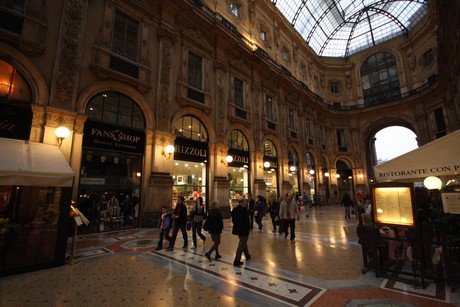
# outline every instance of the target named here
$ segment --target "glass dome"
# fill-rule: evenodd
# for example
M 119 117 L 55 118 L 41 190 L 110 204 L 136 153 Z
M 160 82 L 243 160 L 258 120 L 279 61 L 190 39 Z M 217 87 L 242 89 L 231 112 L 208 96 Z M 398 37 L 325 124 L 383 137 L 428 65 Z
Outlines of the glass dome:
M 271 0 L 275 5 L 319 56 L 336 57 L 342 57 L 346 58 L 350 55 L 400 35 L 408 35 L 410 29 L 429 13 L 429 5 L 427 0 L 303 0 Z

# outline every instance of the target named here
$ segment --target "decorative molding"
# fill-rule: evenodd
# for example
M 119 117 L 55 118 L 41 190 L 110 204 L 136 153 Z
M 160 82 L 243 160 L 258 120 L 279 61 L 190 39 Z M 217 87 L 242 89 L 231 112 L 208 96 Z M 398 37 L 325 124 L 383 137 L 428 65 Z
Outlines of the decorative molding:
M 159 88 L 158 119 L 158 127 L 166 131 L 169 127 L 170 110 L 171 102 L 171 96 L 170 92 L 171 86 L 171 80 L 172 58 L 172 45 L 168 40 L 164 40 L 161 44 L 161 59 L 160 57 L 161 64 L 160 73 Z

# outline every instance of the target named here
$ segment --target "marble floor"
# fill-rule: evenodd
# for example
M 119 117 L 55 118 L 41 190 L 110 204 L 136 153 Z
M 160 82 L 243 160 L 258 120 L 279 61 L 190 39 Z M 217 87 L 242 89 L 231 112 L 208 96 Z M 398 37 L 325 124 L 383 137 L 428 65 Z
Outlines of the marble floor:
M 231 234 L 231 221 L 226 219 L 220 249 L 222 259 L 209 261 L 204 255 L 212 244 L 210 237 L 204 242 L 199 240 L 197 249 L 192 249 L 191 233 L 189 232 L 189 249 L 182 249 L 183 242 L 180 233 L 173 251 L 155 249 L 158 239 L 158 231 L 154 229 L 135 229 L 80 236 L 77 241 L 77 259 L 64 266 L 0 278 L 0 306 L 256 306 L 431 306 L 460 306 L 460 294 L 446 286 L 430 282 L 426 288 L 378 277 L 371 271 L 364 273 L 362 254 L 356 233 L 357 219 L 343 219 L 342 207 L 329 206 L 310 210 L 308 219 L 302 208 L 302 219 L 296 223 L 296 241 L 285 240 L 283 235 L 273 234 L 269 217 L 265 217 L 263 231 L 253 230 L 248 241 L 251 260 L 241 259 L 245 263 L 240 267 L 233 267 L 233 261 L 238 239 Z M 72 243 L 69 239 L 69 252 Z

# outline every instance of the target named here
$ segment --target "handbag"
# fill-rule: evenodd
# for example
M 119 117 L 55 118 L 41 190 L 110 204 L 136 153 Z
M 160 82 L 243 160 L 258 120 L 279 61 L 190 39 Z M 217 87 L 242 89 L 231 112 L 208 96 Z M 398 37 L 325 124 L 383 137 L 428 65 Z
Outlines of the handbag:
M 189 221 L 187 221 L 186 225 L 186 229 L 188 232 L 191 228 L 191 222 Z
M 204 231 L 209 231 L 209 219 L 206 219 L 202 227 Z

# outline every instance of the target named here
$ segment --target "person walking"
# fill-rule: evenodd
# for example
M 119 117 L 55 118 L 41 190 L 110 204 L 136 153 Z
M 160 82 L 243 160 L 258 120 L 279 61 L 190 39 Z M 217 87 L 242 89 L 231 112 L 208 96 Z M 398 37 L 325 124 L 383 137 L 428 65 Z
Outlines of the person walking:
M 203 199 L 201 196 L 196 199 L 195 203 L 191 212 L 191 221 L 192 231 L 193 249 L 197 249 L 197 234 L 203 241 L 204 242 L 206 241 L 206 237 L 202 234 L 202 230 L 203 220 L 204 220 L 206 216 L 206 212 L 205 212 L 203 203 Z
M 341 203 L 341 207 L 342 205 L 345 209 L 345 218 L 351 218 L 350 215 L 350 209 L 352 205 L 352 201 L 348 193 L 344 193 L 346 194 L 342 197 Z
M 295 221 L 300 219 L 300 214 L 296 202 L 293 198 L 292 193 L 288 193 L 285 200 L 281 203 L 280 208 L 280 216 L 282 225 L 280 228 L 280 233 L 284 232 L 286 240 L 289 233 L 288 228 L 290 231 L 290 240 L 294 242 L 295 236 Z
M 221 235 L 223 228 L 223 220 L 220 208 L 219 202 L 216 200 L 212 202 L 210 210 L 207 218 L 205 222 L 206 229 L 210 233 L 213 244 L 209 251 L 205 255 L 209 261 L 212 261 L 211 256 L 212 252 L 215 251 L 215 259 L 218 260 L 221 256 L 218 249 L 221 241 Z
M 248 193 L 247 205 L 247 209 L 249 214 L 250 230 L 253 230 L 254 217 L 255 209 L 255 202 L 253 198 L 251 193 Z
M 241 258 L 243 253 L 247 261 L 249 261 L 251 257 L 249 253 L 247 242 L 249 237 L 250 224 L 249 220 L 249 216 L 247 208 L 247 202 L 249 201 L 243 198 L 238 200 L 238 206 L 233 209 L 231 213 L 232 223 L 233 223 L 232 234 L 239 236 L 239 241 L 234 260 L 233 265 L 238 267 L 242 265 Z
M 265 214 L 266 204 L 266 200 L 263 196 L 259 195 L 257 196 L 257 200 L 255 204 L 255 212 L 254 214 L 256 222 L 258 225 L 259 231 L 262 231 L 263 225 L 262 221 Z
M 280 219 L 279 215 L 280 205 L 275 196 L 272 195 L 270 199 L 268 211 L 269 211 L 272 224 L 273 228 L 272 232 L 275 233 L 277 232 L 277 226 L 281 225 L 280 224 Z
M 162 206 L 162 214 L 159 220 L 158 225 L 159 230 L 160 228 L 159 241 L 156 250 L 162 250 L 163 240 L 165 237 L 169 242 L 170 245 L 172 240 L 172 239 L 169 235 L 169 231 L 171 227 L 172 222 L 171 219 L 171 214 L 169 211 L 167 206 Z
M 307 219 L 309 216 L 309 209 L 311 204 L 311 200 L 307 192 L 304 192 L 304 193 L 301 200 L 304 206 Z
M 179 229 L 181 230 L 184 242 L 183 248 L 188 248 L 188 237 L 186 228 L 187 218 L 187 208 L 184 203 L 184 199 L 183 195 L 178 197 L 178 202 L 173 212 L 172 219 L 173 217 L 174 223 L 171 243 L 168 248 L 168 250 L 173 250 Z

